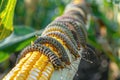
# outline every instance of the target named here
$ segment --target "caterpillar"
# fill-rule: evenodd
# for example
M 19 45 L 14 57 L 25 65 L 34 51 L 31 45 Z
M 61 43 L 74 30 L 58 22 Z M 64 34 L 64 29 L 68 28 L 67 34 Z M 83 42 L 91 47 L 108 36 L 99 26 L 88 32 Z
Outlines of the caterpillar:
M 39 37 L 36 41 L 35 39 L 34 44 L 42 44 L 47 43 L 51 45 L 58 50 L 59 56 L 62 56 L 60 57 L 63 62 L 69 65 L 70 63 L 69 57 L 68 56 L 64 48 L 61 43 L 57 41 L 57 40 L 53 38 L 48 36 L 43 36 L 45 37 Z
M 84 7 L 81 5 L 77 5 L 72 3 L 68 5 L 67 6 L 65 9 L 64 13 L 66 13 L 72 10 L 74 10 L 74 12 L 79 12 L 84 18 L 86 21 L 87 13 L 87 12 L 84 5 Z
M 85 25 L 85 23 L 83 22 L 84 21 L 79 18 L 75 16 L 71 15 L 70 15 L 65 14 L 61 16 L 56 18 L 56 20 L 63 19 L 71 19 L 80 23 L 83 25 Z
M 47 36 L 56 37 L 58 39 L 62 40 L 65 44 L 69 50 L 76 58 L 80 57 L 80 54 L 79 56 L 78 52 L 76 48 L 69 38 L 65 35 L 64 34 L 57 31 L 52 32 L 54 31 L 50 32 L 49 32 L 44 35 Z
M 58 26 L 53 26 L 55 27 L 50 27 L 46 29 L 44 34 L 41 35 L 43 36 L 47 33 L 53 31 L 58 31 L 64 34 L 68 33 L 66 32 L 68 31 L 64 30 L 65 29 Z M 78 48 L 77 44 L 73 36 L 72 37 L 72 38 L 69 37 L 75 46 L 77 48 Z
M 73 27 L 76 27 L 78 24 L 78 28 L 79 26 L 85 36 L 87 36 L 87 31 L 85 27 L 85 23 L 84 25 L 83 21 L 79 20 L 69 16 L 63 16 L 62 20 L 68 21 L 66 20 L 70 21 L 71 25 L 73 22 L 73 25 L 77 25 Z
M 46 33 L 52 31 L 58 31 L 63 33 L 66 34 L 64 31 L 64 29 L 60 27 L 56 26 L 51 26 L 53 27 L 49 27 L 45 29 L 41 36 L 42 36 Z
M 57 21 L 55 22 L 60 22 L 66 25 L 69 29 L 69 31 L 70 29 L 73 35 L 73 39 L 74 37 L 76 44 L 77 42 L 77 48 L 79 51 L 80 47 L 81 43 L 80 45 L 80 39 L 77 38 L 79 38 L 78 34 L 77 34 L 75 29 L 74 28 L 70 23 L 66 23 L 63 21 Z
M 87 35 L 85 25 L 82 21 L 72 17 L 73 16 L 63 16 L 56 18 L 55 21 L 63 21 L 68 22 L 72 24 L 75 24 L 73 25 L 75 28 L 77 26 L 77 27 L 81 27 L 79 28 L 83 31 L 84 35 Z M 74 26 L 75 25 L 76 25 L 76 26 Z
M 48 25 L 47 29 L 51 28 L 52 30 L 53 27 L 60 28 L 62 31 L 61 32 L 68 36 L 71 41 L 72 41 L 76 48 L 77 48 L 77 44 L 73 36 L 72 32 L 68 29 L 67 25 L 63 24 L 65 23 L 54 21 L 56 22 L 52 22 L 52 23 Z M 59 30 L 54 30 L 57 31 Z
M 84 22 L 85 24 L 86 22 L 86 21 L 82 15 L 81 14 L 81 13 L 75 11 L 75 10 L 71 10 L 65 13 L 64 14 L 64 15 L 68 15 L 69 13 L 69 16 L 75 17 Z
M 78 24 L 80 28 L 85 34 L 86 35 L 87 35 L 85 25 L 85 23 L 81 20 L 69 15 L 70 16 L 66 15 L 62 15 L 64 16 L 61 16 L 55 19 L 58 21 L 64 21 L 65 20 L 66 21 L 67 20 L 74 24 Z M 74 22 L 73 23 L 73 21 L 74 21 Z
M 77 38 L 79 42 L 82 46 L 83 47 L 85 47 L 86 42 L 87 38 L 87 34 L 85 30 L 85 29 L 82 28 L 81 24 L 77 22 L 70 19 L 63 19 L 58 21 L 63 21 L 63 22 L 71 24 L 71 25 L 75 27 L 71 27 L 75 29 L 73 30 L 76 32 L 73 32 L 77 34 Z M 68 25 L 68 27 L 69 27 L 69 26 Z
M 39 51 L 41 53 L 42 53 L 49 58 L 49 59 L 55 67 L 55 68 L 59 68 L 59 67 L 63 68 L 64 66 L 64 65 L 61 60 L 57 57 L 57 54 L 56 56 L 54 52 L 53 52 L 47 47 L 43 45 L 39 44 L 32 44 L 34 45 L 27 46 L 21 53 L 19 58 L 18 59 L 18 60 L 25 56 L 28 52 Z
M 64 22 L 64 23 L 68 23 L 71 24 L 72 26 L 70 26 L 68 25 L 70 28 L 72 27 L 72 29 L 74 32 L 73 34 L 76 34 L 73 36 L 78 35 L 76 36 L 77 37 L 77 39 L 80 39 L 78 40 L 79 45 L 81 45 L 85 52 L 83 52 L 84 54 L 81 55 L 85 55 L 85 53 L 88 55 L 92 52 L 88 49 L 88 47 L 87 47 L 87 42 L 86 41 L 87 38 L 86 37 L 87 37 L 87 34 L 84 33 L 85 31 L 83 31 L 83 29 L 79 27 L 79 24 L 76 23 L 77 23 L 70 19 L 66 19 L 64 20 L 64 19 L 61 19 L 60 21 Z M 82 59 L 83 59 L 88 62 L 92 63 L 93 62 L 83 57 Z M 95 54 L 95 52 L 92 51 L 93 54 Z M 88 56 L 84 56 L 88 58 Z M 74 26 L 74 27 L 73 27 Z M 78 34 L 77 34 L 78 33 Z M 84 33 L 84 34 L 83 33 Z M 79 47 L 79 46 L 78 46 Z

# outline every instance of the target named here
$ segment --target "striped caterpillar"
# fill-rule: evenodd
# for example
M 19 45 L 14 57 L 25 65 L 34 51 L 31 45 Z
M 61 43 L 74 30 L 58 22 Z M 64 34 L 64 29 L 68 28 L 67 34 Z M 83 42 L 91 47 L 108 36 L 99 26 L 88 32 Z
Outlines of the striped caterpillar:
M 46 31 L 50 32 L 51 30 L 52 32 L 54 28 L 57 30 L 54 30 L 54 31 L 58 31 L 64 33 L 63 34 L 68 36 L 71 41 L 72 41 L 76 48 L 77 48 L 77 44 L 74 38 L 72 33 L 67 26 L 68 25 L 63 24 L 65 23 L 54 21 L 56 22 L 52 22 L 51 25 L 50 23 L 46 29 Z M 58 30 L 58 29 L 59 29 L 60 30 Z
M 74 32 L 77 37 L 78 40 L 80 44 L 78 44 L 83 46 L 81 47 L 84 47 L 85 49 L 85 47 L 87 36 L 85 29 L 82 28 L 82 26 L 84 26 L 79 23 L 71 19 L 62 19 L 57 21 L 60 21 L 70 24 L 71 26 L 68 25 L 69 28 L 73 27 L 71 28 L 74 29 Z
M 68 23 L 66 23 L 63 21 L 58 21 L 56 22 L 60 22 L 66 25 L 68 25 L 66 26 L 70 29 L 68 30 L 71 30 L 72 33 L 74 38 L 76 41 L 77 45 L 77 49 L 80 49 L 80 44 L 81 46 L 80 41 L 80 39 L 78 39 L 79 37 L 77 33 L 76 32 L 76 31 L 72 25 Z
M 80 13 L 83 17 L 85 21 L 87 17 L 87 12 L 85 6 L 83 8 L 83 5 L 78 5 L 71 3 L 70 4 L 66 6 L 64 13 L 64 14 L 67 13 L 72 12 L 73 9 L 75 11 L 73 12 L 77 12 Z M 87 10 L 88 10 L 88 9 L 87 8 Z
M 51 45 L 58 50 L 59 56 L 62 56 L 60 57 L 62 61 L 69 65 L 70 63 L 69 57 L 68 56 L 64 48 L 61 43 L 60 43 L 55 39 L 51 37 L 47 36 L 43 36 L 45 37 L 39 37 L 36 41 L 35 39 L 34 44 L 43 44 L 47 43 Z
M 21 53 L 19 59 L 18 57 L 18 61 L 23 57 L 29 52 L 38 51 L 41 53 L 42 53 L 49 58 L 49 59 L 55 67 L 55 68 L 59 68 L 59 67 L 63 68 L 64 66 L 64 65 L 61 60 L 56 56 L 58 55 L 54 55 L 56 54 L 47 47 L 43 45 L 39 44 L 34 44 L 32 45 L 31 45 L 25 48 Z
M 81 31 L 84 35 L 85 36 L 87 37 L 87 33 L 85 32 L 87 32 L 85 26 L 85 24 L 83 23 L 84 22 L 79 19 L 75 18 L 71 16 L 64 15 L 62 16 L 61 16 L 55 19 L 58 21 L 63 21 L 68 22 L 74 26 L 76 30 L 78 29 L 80 31 L 81 29 Z M 76 27 L 80 27 L 78 28 Z
M 73 17 L 77 18 L 85 23 L 86 23 L 86 21 L 82 15 L 80 14 L 82 13 L 76 12 L 76 10 L 71 10 L 65 13 L 64 14 L 64 15 L 68 15 L 68 14 Z
M 56 20 L 60 20 L 69 19 L 76 21 L 82 24 L 83 25 L 84 25 L 86 24 L 82 21 L 84 20 L 80 20 L 82 19 L 77 17 L 76 16 L 64 14 L 64 15 L 61 16 L 56 18 Z M 84 26 L 84 28 L 85 28 L 85 27 Z
M 65 44 L 69 50 L 76 58 L 81 56 L 79 55 L 77 49 L 76 48 L 69 38 L 62 33 L 58 32 L 59 31 L 55 31 L 53 32 L 49 32 L 44 35 L 47 36 L 56 37 L 58 39 L 62 40 Z

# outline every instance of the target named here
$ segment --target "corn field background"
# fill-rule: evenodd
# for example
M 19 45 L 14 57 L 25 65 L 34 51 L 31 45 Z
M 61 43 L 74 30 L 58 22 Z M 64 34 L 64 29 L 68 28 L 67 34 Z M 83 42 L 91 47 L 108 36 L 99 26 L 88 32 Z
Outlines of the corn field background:
M 66 5 L 72 1 L 70 0 L 16 0 L 0 0 L 0 79 L 1 79 L 14 67 L 18 56 L 22 49 L 23 49 L 33 41 L 36 39 L 35 35 L 41 35 L 42 32 L 47 25 L 51 22 L 58 16 L 62 15 L 64 11 Z M 87 42 L 94 47 L 97 51 L 95 54 L 96 56 L 95 58 L 93 54 L 89 56 L 86 58 L 94 63 L 90 63 L 84 60 L 81 60 L 78 69 L 77 73 L 74 77 L 74 80 L 120 80 L 120 1 L 118 0 L 85 0 L 88 8 L 88 16 L 87 27 L 86 25 L 88 37 Z

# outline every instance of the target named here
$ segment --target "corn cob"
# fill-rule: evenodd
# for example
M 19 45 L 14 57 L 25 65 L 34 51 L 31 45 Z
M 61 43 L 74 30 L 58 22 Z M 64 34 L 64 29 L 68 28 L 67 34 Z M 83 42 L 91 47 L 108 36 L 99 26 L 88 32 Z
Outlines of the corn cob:
M 55 69 L 55 68 L 51 62 L 50 63 L 48 57 L 37 51 L 32 51 L 34 52 L 30 52 L 28 53 L 23 57 L 21 59 L 15 67 L 2 79 L 5 80 L 50 80 L 51 77 Z M 66 49 L 67 54 L 71 53 L 68 51 L 70 51 L 68 47 L 70 46 L 66 45 L 64 40 L 53 36 L 50 36 L 55 39 L 62 44 L 62 47 Z M 73 7 L 72 10 L 70 10 L 66 8 L 66 10 L 64 14 L 68 14 L 66 13 L 69 12 L 73 10 L 74 10 L 79 13 L 81 13 L 84 18 L 86 17 L 85 12 L 80 9 L 77 8 L 77 9 Z M 53 48 L 50 44 L 46 43 L 45 44 L 41 44 L 48 47 L 59 57 L 61 57 L 58 55 L 58 51 Z M 77 5 L 82 2 L 79 0 L 74 0 L 73 3 L 73 4 Z M 53 31 L 57 31 L 64 34 L 65 36 L 69 37 L 68 34 L 67 34 L 62 30 L 58 31 L 60 30 L 55 30 Z M 44 35 L 41 36 L 45 37 L 43 36 L 47 34 L 47 33 L 48 32 L 44 32 L 43 31 Z M 70 31 L 72 30 L 68 31 L 72 33 L 72 37 L 75 37 L 73 36 L 74 34 Z M 74 14 L 75 17 L 77 17 L 79 16 Z M 75 41 L 71 41 L 70 47 L 72 43 L 73 42 Z M 70 16 L 74 13 L 70 14 L 72 13 L 69 14 Z M 81 58 L 81 57 L 80 55 L 79 62 Z M 77 40 L 75 40 L 76 42 L 77 44 Z M 79 33 L 74 32 L 77 34 Z M 56 71 L 60 72 L 57 70 L 56 70 Z M 74 72 L 73 72 L 74 74 L 76 73 Z M 59 24 L 59 19 L 58 22 Z M 69 74 L 69 71 L 68 72 Z
M 51 75 L 54 70 L 54 69 L 53 65 L 49 62 L 47 57 L 46 56 L 42 54 L 40 56 L 40 53 L 35 51 L 36 52 L 31 52 L 27 54 L 24 58 L 22 58 L 19 62 L 7 75 L 3 80 L 27 80 L 25 79 L 30 80 L 41 80 L 43 77 L 47 79 L 45 80 L 50 80 L 49 79 Z M 46 77 L 44 77 L 44 75 L 49 75 Z M 44 80 L 46 79 L 42 79 Z

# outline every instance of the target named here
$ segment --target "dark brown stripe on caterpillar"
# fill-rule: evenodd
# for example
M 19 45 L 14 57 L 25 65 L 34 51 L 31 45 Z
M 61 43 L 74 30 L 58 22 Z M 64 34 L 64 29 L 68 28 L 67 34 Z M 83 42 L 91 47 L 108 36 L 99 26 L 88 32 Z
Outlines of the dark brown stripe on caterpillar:
M 46 32 L 45 36 L 57 37 L 55 38 L 62 40 L 65 44 L 66 46 L 69 50 L 76 58 L 79 57 L 80 57 L 80 56 L 76 48 L 69 38 L 65 35 L 64 34 L 57 31 L 52 32 L 54 31 L 47 33 Z
M 34 43 L 37 44 L 43 44 L 47 43 L 51 45 L 55 48 L 57 49 L 55 50 L 57 50 L 62 61 L 69 65 L 70 63 L 69 57 L 68 56 L 64 48 L 61 43 L 57 41 L 57 40 L 53 38 L 48 36 L 43 36 L 45 37 L 39 37 L 37 40 L 36 39 Z
M 70 19 L 63 19 L 58 21 L 63 21 L 63 22 L 71 24 L 76 32 L 75 32 L 77 35 L 77 39 L 80 39 L 77 41 L 80 41 L 80 44 L 84 47 L 85 47 L 87 36 L 86 30 L 85 32 L 84 30 L 81 26 L 81 24 L 77 22 Z M 68 27 L 69 27 L 69 26 L 68 25 Z
M 52 22 L 49 26 L 48 24 L 47 30 L 48 28 L 52 28 L 55 27 L 61 29 L 62 31 L 61 32 L 68 36 L 71 41 L 72 41 L 76 48 L 78 48 L 77 45 L 77 44 L 74 38 L 72 33 L 67 26 L 68 25 L 63 24 L 65 23 L 54 21 L 56 22 Z M 57 31 L 59 30 L 54 30 Z M 61 27 L 62 28 L 60 28 L 60 27 Z
M 81 13 L 75 11 L 75 10 L 71 10 L 67 12 L 63 15 L 67 15 L 71 16 L 76 17 L 80 20 L 82 20 L 85 24 L 86 22 L 86 21 L 82 15 L 81 14 Z
M 73 15 L 69 15 L 65 14 L 61 16 L 56 18 L 56 20 L 58 20 L 62 19 L 60 20 L 65 19 L 70 19 L 74 21 L 78 21 L 77 22 L 82 24 L 83 26 L 85 25 L 84 21 Z M 84 28 L 85 28 L 86 27 L 84 27 Z
M 55 67 L 55 68 L 59 68 L 62 67 L 60 68 L 64 67 L 64 66 L 61 60 L 56 56 L 54 52 L 53 52 L 47 47 L 43 45 L 39 44 L 34 44 L 32 45 L 31 45 L 27 47 L 21 52 L 20 57 L 21 58 L 25 56 L 28 52 L 38 51 L 48 57 L 49 59 Z
M 79 36 L 76 32 L 76 31 L 73 26 L 69 23 L 67 21 L 67 23 L 63 21 L 55 21 L 59 23 L 60 22 L 66 25 L 69 29 L 69 31 L 70 29 L 72 33 L 75 40 L 77 44 L 77 48 L 80 49 L 80 44 L 81 46 L 80 41 L 80 40 L 79 38 L 78 40 Z
M 75 28 L 77 27 L 81 27 L 80 28 L 83 33 L 83 34 L 87 36 L 87 35 L 86 31 L 87 33 L 85 26 L 85 24 L 81 21 L 72 17 L 68 16 L 62 16 L 57 18 L 54 20 L 59 21 L 65 21 L 66 23 L 66 21 L 71 23 Z M 75 25 L 76 26 L 74 26 L 74 25 Z
M 78 5 L 71 3 L 70 4 L 66 6 L 64 13 L 70 12 L 72 10 L 76 10 L 73 12 L 78 12 L 84 17 L 85 21 L 87 17 L 87 12 L 84 5 L 84 8 L 82 5 Z
M 78 19 L 73 17 L 74 16 L 64 15 L 62 16 L 61 16 L 55 19 L 57 21 L 65 21 L 63 20 L 67 21 L 71 21 L 69 22 L 72 23 L 76 25 L 76 26 L 73 27 L 75 27 L 78 25 L 84 34 L 84 35 L 88 36 L 87 35 L 86 31 L 87 33 L 84 22 Z

